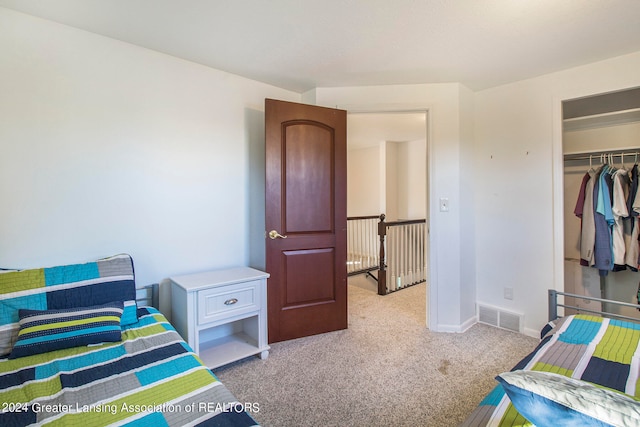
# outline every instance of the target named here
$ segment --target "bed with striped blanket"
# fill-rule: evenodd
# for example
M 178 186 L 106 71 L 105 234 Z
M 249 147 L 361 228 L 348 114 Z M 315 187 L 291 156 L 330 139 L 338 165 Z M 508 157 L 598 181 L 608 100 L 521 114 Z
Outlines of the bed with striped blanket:
M 514 367 L 511 371 L 535 371 L 548 372 L 579 380 L 584 383 L 636 400 L 640 397 L 639 377 L 640 371 L 640 324 L 597 316 L 579 314 L 565 317 L 555 321 L 551 330 L 545 334 L 536 349 Z M 467 426 L 532 426 L 531 422 L 518 412 L 510 400 L 502 385 L 498 384 L 484 399 L 462 425 Z
M 153 307 L 138 307 L 132 261 L 128 255 L 120 255 L 89 263 L 0 273 L 0 426 L 122 426 L 252 426 L 257 425 L 249 412 L 259 410 L 259 403 L 239 402 L 203 363 L 160 312 Z
M 251 426 L 257 424 L 248 414 L 244 403 L 240 403 L 198 358 L 162 314 L 152 308 L 139 308 L 139 322 L 122 327 L 122 341 L 95 346 L 77 347 L 13 359 L 0 359 L 0 401 L 1 407 L 0 426 L 42 425 L 79 426 L 118 425 L 182 426 L 189 424 L 205 426 Z

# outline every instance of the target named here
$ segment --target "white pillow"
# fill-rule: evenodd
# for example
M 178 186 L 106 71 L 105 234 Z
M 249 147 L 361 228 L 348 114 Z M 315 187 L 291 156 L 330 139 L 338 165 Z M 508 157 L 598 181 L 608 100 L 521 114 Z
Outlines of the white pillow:
M 630 426 L 640 426 L 640 402 L 628 395 L 608 389 L 598 387 L 590 383 L 550 372 L 517 370 L 500 374 L 496 379 L 501 383 L 515 408 L 532 423 L 539 426 L 585 425 L 594 426 L 610 425 L 623 427 Z

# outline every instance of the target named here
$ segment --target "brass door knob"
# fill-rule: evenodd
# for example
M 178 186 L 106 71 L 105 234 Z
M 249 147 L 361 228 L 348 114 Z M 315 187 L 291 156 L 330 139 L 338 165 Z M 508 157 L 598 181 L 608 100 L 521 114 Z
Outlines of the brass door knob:
M 271 230 L 268 235 L 272 239 L 280 238 L 285 239 L 288 237 L 286 235 L 284 236 L 279 233 L 275 230 Z

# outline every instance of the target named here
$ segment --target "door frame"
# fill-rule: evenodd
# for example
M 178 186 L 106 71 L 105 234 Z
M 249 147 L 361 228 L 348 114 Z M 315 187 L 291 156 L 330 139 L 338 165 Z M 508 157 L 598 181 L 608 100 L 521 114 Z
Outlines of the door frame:
M 431 174 L 434 169 L 432 147 L 432 135 L 431 112 L 432 108 L 428 106 L 418 105 L 405 106 L 403 105 L 384 105 L 376 106 L 366 105 L 362 106 L 354 105 L 337 105 L 336 108 L 342 109 L 347 111 L 347 124 L 349 114 L 359 114 L 374 113 L 379 114 L 416 113 L 425 114 L 425 122 L 426 130 L 425 134 L 426 142 L 426 189 L 427 193 L 426 198 L 426 230 L 427 235 L 426 244 L 426 254 L 427 270 L 426 281 L 427 285 L 426 296 L 426 328 L 431 330 L 430 325 L 438 325 L 438 298 L 437 293 L 438 285 L 437 280 L 438 276 L 437 271 L 437 251 L 431 251 L 431 247 L 435 247 L 436 231 L 434 224 L 435 215 L 431 211 L 431 207 L 437 206 L 436 201 L 432 201 L 431 199 L 435 193 L 432 188 L 433 178 Z

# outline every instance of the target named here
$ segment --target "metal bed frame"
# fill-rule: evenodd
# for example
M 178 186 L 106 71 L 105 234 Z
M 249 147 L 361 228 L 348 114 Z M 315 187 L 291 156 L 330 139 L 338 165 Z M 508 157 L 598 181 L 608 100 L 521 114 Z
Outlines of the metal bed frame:
M 146 306 L 150 306 L 159 309 L 159 284 L 155 283 L 140 287 L 136 287 L 136 299 L 137 303 Z
M 549 288 L 548 293 L 548 320 L 551 321 L 558 318 L 558 307 L 573 309 L 579 313 L 584 312 L 599 315 L 606 317 L 622 319 L 640 323 L 640 318 L 636 318 L 612 313 L 603 309 L 598 311 L 570 305 L 558 302 L 558 296 L 573 297 L 573 298 L 601 302 L 603 307 L 611 305 L 621 306 L 635 308 L 640 308 L 640 305 L 624 302 L 575 294 L 557 291 Z

